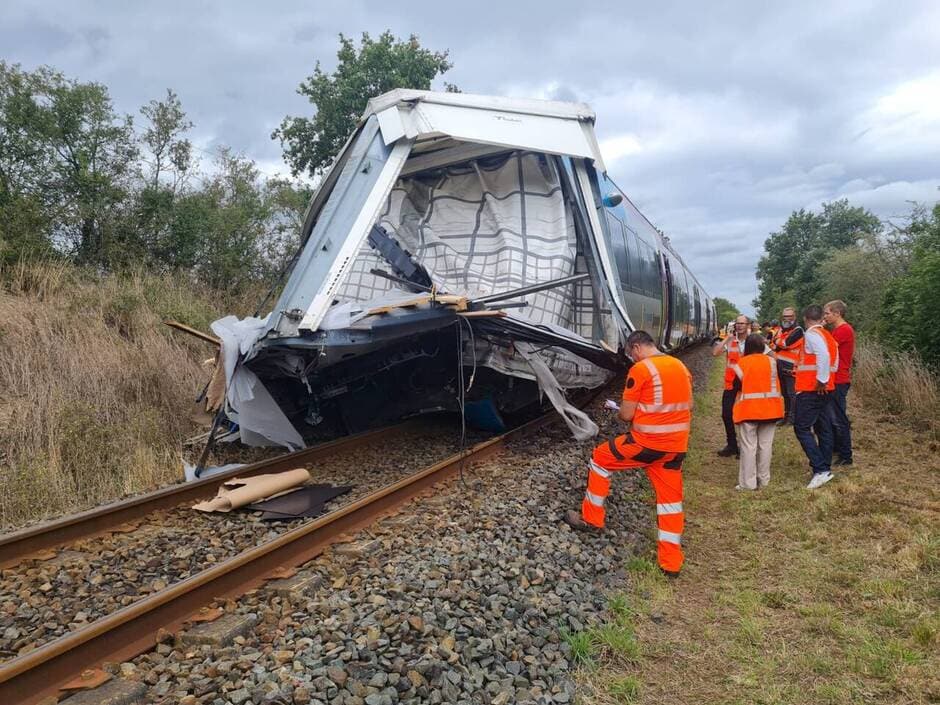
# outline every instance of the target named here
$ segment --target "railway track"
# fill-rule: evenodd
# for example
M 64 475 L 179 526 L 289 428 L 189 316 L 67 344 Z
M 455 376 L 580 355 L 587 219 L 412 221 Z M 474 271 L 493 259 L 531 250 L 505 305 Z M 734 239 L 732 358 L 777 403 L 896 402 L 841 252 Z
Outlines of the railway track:
M 455 475 L 465 464 L 478 462 L 501 450 L 508 441 L 521 438 L 558 417 L 552 411 L 512 431 L 484 441 L 360 497 L 324 515 L 278 535 L 170 585 L 165 586 L 123 607 L 0 665 L 0 703 L 36 703 L 57 692 L 63 684 L 95 665 L 127 659 L 154 647 L 160 632 L 178 630 L 204 607 L 216 600 L 237 596 L 278 575 L 277 570 L 306 563 L 344 535 L 363 528 L 434 485 Z M 168 488 L 0 537 L 0 560 L 9 567 L 39 553 L 52 554 L 52 549 L 89 538 L 163 510 L 213 495 L 219 483 L 228 477 L 284 470 L 346 453 L 365 444 L 381 446 L 391 437 L 414 431 L 413 426 L 400 426 L 362 435 L 246 466 L 226 475 Z
M 32 526 L 0 536 L 0 569 L 16 565 L 25 559 L 82 539 L 88 538 L 144 518 L 153 512 L 168 509 L 211 496 L 222 481 L 236 477 L 247 477 L 291 469 L 333 457 L 363 445 L 379 442 L 397 433 L 403 433 L 414 427 L 413 421 L 398 426 L 367 432 L 325 443 L 304 450 L 249 464 L 231 471 L 188 483 L 174 485 L 127 499 L 99 506 L 87 511 Z

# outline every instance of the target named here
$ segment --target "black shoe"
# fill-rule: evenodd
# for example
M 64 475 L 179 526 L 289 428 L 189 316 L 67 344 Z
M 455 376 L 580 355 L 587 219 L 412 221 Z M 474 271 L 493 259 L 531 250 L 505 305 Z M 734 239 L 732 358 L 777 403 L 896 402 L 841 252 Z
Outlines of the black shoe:
M 845 459 L 839 458 L 832 461 L 831 466 L 835 467 L 836 466 L 849 466 L 853 465 L 853 459 Z
M 677 579 L 681 574 L 677 571 L 669 571 L 664 569 L 660 566 L 660 571 L 666 578 L 673 579 Z
M 733 448 L 729 446 L 727 446 L 717 452 L 717 455 L 721 457 L 728 457 L 733 456 L 737 457 L 739 453 L 738 449 Z

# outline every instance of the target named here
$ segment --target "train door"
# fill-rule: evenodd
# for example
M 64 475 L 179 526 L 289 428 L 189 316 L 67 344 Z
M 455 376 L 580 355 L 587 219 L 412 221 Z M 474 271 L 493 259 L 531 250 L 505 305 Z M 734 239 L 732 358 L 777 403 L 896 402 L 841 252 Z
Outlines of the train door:
M 663 298 L 663 318 L 665 322 L 663 329 L 662 340 L 663 346 L 672 347 L 672 334 L 674 322 L 675 303 L 673 293 L 673 281 L 668 257 L 661 251 L 660 256 L 662 264 L 662 274 L 664 295 Z

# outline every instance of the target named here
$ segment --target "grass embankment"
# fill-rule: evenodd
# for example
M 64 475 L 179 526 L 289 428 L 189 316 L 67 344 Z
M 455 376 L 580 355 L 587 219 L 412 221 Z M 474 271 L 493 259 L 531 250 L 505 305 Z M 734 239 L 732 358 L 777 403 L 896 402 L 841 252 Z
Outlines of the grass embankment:
M 225 305 L 181 278 L 139 274 L 102 278 L 66 264 L 20 265 L 0 272 L 0 487 L 0 527 L 6 527 L 83 508 L 173 481 L 180 477 L 180 441 L 200 430 L 189 417 L 195 394 L 207 375 L 199 363 L 215 353 L 211 347 L 161 325 L 162 318 L 174 318 L 204 330 Z
M 736 493 L 737 463 L 714 456 L 722 434 L 720 418 L 720 367 L 716 364 L 707 391 L 697 397 L 692 449 L 685 465 L 686 565 L 678 581 L 666 581 L 649 560 L 637 559 L 629 566 L 630 580 L 623 593 L 612 598 L 608 624 L 568 638 L 580 660 L 585 703 L 748 703 L 811 704 L 940 702 L 940 503 L 937 490 L 940 473 L 936 427 L 928 406 L 909 416 L 927 422 L 919 433 L 896 422 L 906 415 L 893 408 L 888 392 L 880 397 L 863 385 L 865 406 L 850 396 L 857 464 L 817 491 L 804 490 L 809 468 L 789 426 L 778 430 L 770 488 L 754 493 Z

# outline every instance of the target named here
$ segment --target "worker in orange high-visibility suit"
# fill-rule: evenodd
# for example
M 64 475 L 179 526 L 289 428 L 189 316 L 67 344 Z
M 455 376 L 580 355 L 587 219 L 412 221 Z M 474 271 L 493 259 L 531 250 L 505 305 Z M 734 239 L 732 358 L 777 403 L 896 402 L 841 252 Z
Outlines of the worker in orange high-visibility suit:
M 739 434 L 739 445 L 741 450 L 737 490 L 756 490 L 769 484 L 773 440 L 777 421 L 784 417 L 784 400 L 780 388 L 776 362 L 764 353 L 765 342 L 761 335 L 752 334 L 745 340 L 744 355 L 733 367 L 736 378 L 735 386 L 737 394 L 733 410 L 733 419 Z
M 785 404 L 785 423 L 793 423 L 795 389 L 795 369 L 803 343 L 803 329 L 796 321 L 796 310 L 790 306 L 782 310 L 782 324 L 771 340 L 770 345 L 775 354 L 777 361 L 777 369 Z
M 735 377 L 732 366 L 737 363 L 743 353 L 744 344 L 750 328 L 750 320 L 747 316 L 739 315 L 734 322 L 734 334 L 719 343 L 713 345 L 712 352 L 714 356 L 725 354 L 726 358 L 721 410 L 722 419 L 725 431 L 726 445 L 716 453 L 721 457 L 739 456 L 739 449 L 733 419 L 733 407 L 735 396 L 733 385 Z
M 691 375 L 686 367 L 677 359 L 659 351 L 650 335 L 643 331 L 635 331 L 626 340 L 626 352 L 635 361 L 628 374 L 619 414 L 621 419 L 632 424 L 628 433 L 595 447 L 590 464 L 587 487 L 580 512 L 569 511 L 564 520 L 578 530 L 598 531 L 604 527 L 605 519 L 604 503 L 610 491 L 610 479 L 613 472 L 644 468 L 656 495 L 658 531 L 657 550 L 659 566 L 664 573 L 672 577 L 678 576 L 684 557 L 681 547 L 681 536 L 684 528 L 682 465 L 687 449 L 690 430 L 692 399 Z

